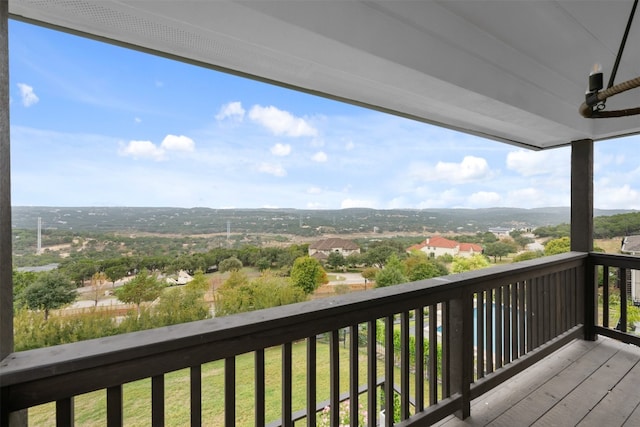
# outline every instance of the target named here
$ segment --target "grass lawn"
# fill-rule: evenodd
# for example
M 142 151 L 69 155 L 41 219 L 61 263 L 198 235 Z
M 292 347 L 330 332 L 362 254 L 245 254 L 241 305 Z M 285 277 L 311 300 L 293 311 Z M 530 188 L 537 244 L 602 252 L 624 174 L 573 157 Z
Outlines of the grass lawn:
M 224 425 L 224 364 L 222 360 L 202 365 L 202 415 L 203 425 L 212 426 Z M 167 426 L 184 426 L 190 418 L 189 370 L 181 370 L 165 374 L 165 410 Z M 236 357 L 236 426 L 254 426 L 254 358 L 252 353 Z M 149 426 L 151 422 L 151 383 L 150 378 L 126 384 L 123 388 L 124 414 L 124 424 L 128 426 Z M 281 348 L 270 348 L 265 351 L 266 391 L 265 402 L 267 422 L 279 419 L 281 406 Z M 76 425 L 87 426 L 103 426 L 106 421 L 106 391 L 102 390 L 75 397 L 75 417 Z M 293 344 L 293 411 L 304 409 L 306 405 L 306 342 L 298 342 Z M 329 399 L 329 344 L 317 342 L 317 403 Z M 50 426 L 54 417 L 55 403 L 50 403 L 29 409 L 29 426 Z M 348 347 L 340 346 L 340 391 L 345 392 L 349 390 L 348 359 Z M 361 355 L 359 361 L 359 384 L 366 384 L 366 357 Z M 362 395 L 359 402 L 366 411 L 366 395 Z M 383 366 L 378 362 L 378 377 L 383 376 Z M 395 379 L 399 383 L 399 370 L 396 370 Z M 306 425 L 304 420 L 296 425 Z M 411 378 L 411 389 L 415 384 Z

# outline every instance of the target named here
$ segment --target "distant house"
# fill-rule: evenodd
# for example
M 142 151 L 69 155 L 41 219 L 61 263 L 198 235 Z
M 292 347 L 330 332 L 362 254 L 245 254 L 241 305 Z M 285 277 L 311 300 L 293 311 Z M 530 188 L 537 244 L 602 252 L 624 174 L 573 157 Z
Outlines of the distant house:
M 428 238 L 420 244 L 414 245 L 407 249 L 408 252 L 419 250 L 427 254 L 432 257 L 438 257 L 447 254 L 453 256 L 469 257 L 475 254 L 482 253 L 483 249 L 481 245 L 470 243 L 462 243 L 439 236 L 433 236 L 435 237 Z
M 340 238 L 330 238 L 328 239 L 320 240 L 313 243 L 309 246 L 308 252 L 310 256 L 320 260 L 326 260 L 330 253 L 334 252 L 342 254 L 345 257 L 353 253 L 360 253 L 360 248 L 355 242 Z
M 627 275 L 626 279 L 631 299 L 635 305 L 640 305 L 640 272 L 636 270 L 632 270 L 626 269 Z M 640 256 L 640 235 L 634 235 L 632 236 L 625 236 L 622 241 L 621 248 L 621 253 Z
M 503 237 L 508 237 L 510 234 L 514 229 L 513 228 L 501 227 L 492 227 L 487 230 L 497 236 L 498 238 Z
M 183 270 L 179 270 L 178 274 L 176 279 L 168 277 L 165 279 L 169 286 L 180 285 L 184 285 L 193 280 L 193 277 Z

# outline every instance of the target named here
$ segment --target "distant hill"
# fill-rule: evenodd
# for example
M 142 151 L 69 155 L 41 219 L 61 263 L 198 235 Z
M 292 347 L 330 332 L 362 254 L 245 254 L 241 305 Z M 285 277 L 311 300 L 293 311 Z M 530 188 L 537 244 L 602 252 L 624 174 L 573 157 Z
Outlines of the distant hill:
M 473 233 L 493 227 L 531 228 L 568 223 L 570 219 L 569 207 L 553 207 L 529 209 L 507 208 L 467 209 L 429 209 L 421 210 L 403 209 L 381 210 L 358 208 L 334 210 L 262 209 L 161 208 L 153 207 L 35 207 L 13 206 L 12 211 L 12 224 L 15 229 L 36 230 L 37 218 L 41 218 L 43 229 L 73 230 L 80 232 L 119 232 L 123 233 L 144 232 L 167 234 L 200 234 L 223 233 L 267 233 L 309 236 L 325 234 L 341 234 L 387 232 L 406 233 L 442 233 L 446 232 Z M 637 211 L 627 210 L 604 210 L 596 209 L 595 216 L 607 216 Z

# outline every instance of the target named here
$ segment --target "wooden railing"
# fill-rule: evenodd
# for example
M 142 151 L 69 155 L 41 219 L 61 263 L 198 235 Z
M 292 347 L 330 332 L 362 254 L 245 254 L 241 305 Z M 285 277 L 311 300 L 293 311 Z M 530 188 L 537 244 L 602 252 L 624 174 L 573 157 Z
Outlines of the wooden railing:
M 640 290 L 640 257 L 626 256 L 609 254 L 593 253 L 590 257 L 590 262 L 595 268 L 595 281 L 600 291 L 597 296 L 597 320 L 595 328 L 596 333 L 616 339 L 623 342 L 630 343 L 640 346 L 640 336 L 635 330 L 640 318 L 636 316 L 630 319 L 629 312 L 638 302 Z
M 253 392 L 248 425 L 263 426 L 269 424 L 291 426 L 303 418 L 306 425 L 317 426 L 319 403 L 326 399 L 331 426 L 340 424 L 339 406 L 346 392 L 350 398 L 348 419 L 357 426 L 360 405 L 367 409 L 365 425 L 376 426 L 384 410 L 386 426 L 428 425 L 454 413 L 461 417 L 469 416 L 470 400 L 491 389 L 573 339 L 583 336 L 584 300 L 583 287 L 589 256 L 585 253 L 569 253 L 546 258 L 276 308 L 41 349 L 13 353 L 1 362 L 0 382 L 4 422 L 8 413 L 55 401 L 55 417 L 59 426 L 74 425 L 74 396 L 101 389 L 106 395 L 106 422 L 110 427 L 123 425 L 123 409 L 128 403 L 123 397 L 123 385 L 137 380 L 150 379 L 149 423 L 155 426 L 164 425 L 166 412 L 165 379 L 170 372 L 187 368 L 190 399 L 189 420 L 181 420 L 180 425 L 217 425 L 203 414 L 203 405 L 212 399 L 223 400 L 225 426 L 236 425 L 241 398 L 236 391 L 243 378 L 251 378 Z M 265 354 L 272 347 L 279 348 L 279 396 L 267 397 Z M 203 395 L 203 365 L 213 361 L 222 364 L 223 389 L 214 396 Z M 238 371 L 236 363 L 242 357 L 251 357 L 253 369 Z M 318 369 L 320 349 L 328 351 L 328 369 Z M 294 407 L 294 396 L 304 396 L 302 408 Z M 293 347 L 305 349 L 293 359 Z M 267 415 L 274 406 L 279 408 L 275 417 Z

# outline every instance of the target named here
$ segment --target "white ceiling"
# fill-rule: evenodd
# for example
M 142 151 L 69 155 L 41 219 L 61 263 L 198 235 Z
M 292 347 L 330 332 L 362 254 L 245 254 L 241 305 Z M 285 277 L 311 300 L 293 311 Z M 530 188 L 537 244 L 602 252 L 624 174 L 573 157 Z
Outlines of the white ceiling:
M 584 97 L 589 70 L 596 61 L 603 65 L 606 85 L 634 0 L 503 0 L 395 1 L 319 0 L 230 1 L 216 0 L 128 1 L 106 0 L 9 0 L 9 16 L 150 52 L 299 89 L 530 148 L 549 148 L 585 138 L 600 139 L 640 133 L 640 116 L 610 119 L 584 119 L 577 110 Z M 615 84 L 640 75 L 640 15 L 637 11 Z M 640 88 L 608 99 L 608 110 L 640 105 Z

